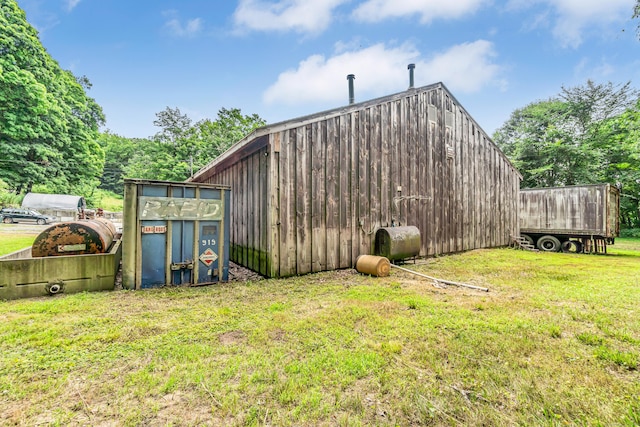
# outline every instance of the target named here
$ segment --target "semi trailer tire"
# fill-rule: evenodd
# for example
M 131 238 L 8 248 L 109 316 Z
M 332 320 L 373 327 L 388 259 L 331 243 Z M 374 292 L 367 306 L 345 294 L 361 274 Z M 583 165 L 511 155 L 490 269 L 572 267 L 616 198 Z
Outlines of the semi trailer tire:
M 561 250 L 561 244 L 559 239 L 550 235 L 546 235 L 539 238 L 537 242 L 537 248 L 542 251 L 551 252 L 557 252 Z

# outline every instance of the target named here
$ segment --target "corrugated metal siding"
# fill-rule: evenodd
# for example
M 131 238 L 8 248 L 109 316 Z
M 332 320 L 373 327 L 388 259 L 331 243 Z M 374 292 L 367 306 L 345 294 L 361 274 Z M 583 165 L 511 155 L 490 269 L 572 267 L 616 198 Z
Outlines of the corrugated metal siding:
M 232 186 L 232 260 L 269 276 L 286 276 L 353 266 L 358 255 L 371 253 L 374 233 L 379 226 L 414 225 L 420 229 L 422 238 L 421 255 L 436 255 L 478 248 L 508 245 L 511 234 L 518 234 L 517 213 L 520 176 L 506 158 L 447 91 L 438 86 L 427 90 L 407 91 L 406 96 L 396 96 L 373 104 L 367 103 L 343 112 L 288 127 L 282 126 L 269 134 L 269 142 L 263 149 L 233 164 L 221 172 L 215 170 L 206 181 Z

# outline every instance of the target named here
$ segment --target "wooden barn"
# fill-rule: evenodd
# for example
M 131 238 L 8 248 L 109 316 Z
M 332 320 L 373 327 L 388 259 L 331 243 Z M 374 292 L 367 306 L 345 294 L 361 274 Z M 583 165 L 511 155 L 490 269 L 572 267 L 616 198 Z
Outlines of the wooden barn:
M 193 176 L 191 181 L 231 185 L 231 260 L 269 277 L 279 277 L 352 267 L 360 254 L 372 254 L 375 232 L 380 227 L 414 225 L 421 231 L 421 256 L 430 256 L 510 244 L 510 235 L 518 235 L 518 204 L 521 175 L 441 82 L 368 101 L 259 128 Z

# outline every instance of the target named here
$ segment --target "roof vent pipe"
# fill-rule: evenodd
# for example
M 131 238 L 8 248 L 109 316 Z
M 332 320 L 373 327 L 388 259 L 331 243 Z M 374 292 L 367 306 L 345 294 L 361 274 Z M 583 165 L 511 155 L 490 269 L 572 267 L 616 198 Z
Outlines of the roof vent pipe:
M 415 64 L 411 63 L 412 64 L 408 64 L 409 74 L 409 89 L 415 88 L 414 87 L 414 74 Z
M 354 104 L 355 100 L 354 91 L 354 85 L 355 75 L 353 74 L 349 74 L 348 76 L 347 74 L 347 79 L 349 82 L 349 104 Z

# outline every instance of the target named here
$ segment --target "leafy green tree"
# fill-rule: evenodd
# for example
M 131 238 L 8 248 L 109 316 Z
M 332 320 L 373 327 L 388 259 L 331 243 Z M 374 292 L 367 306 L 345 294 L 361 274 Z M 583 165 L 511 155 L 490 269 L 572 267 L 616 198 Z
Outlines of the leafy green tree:
M 265 125 L 264 121 L 256 114 L 244 116 L 239 109 L 221 109 L 215 120 L 205 119 L 194 124 L 189 117 L 176 108 L 167 108 L 161 112 L 156 114 L 157 119 L 153 123 L 161 129 L 152 140 L 142 141 L 137 145 L 133 155 L 124 170 L 125 176 L 152 179 L 182 181 L 217 157 L 232 145 L 250 133 L 256 128 Z
M 100 188 L 122 195 L 124 190 L 123 181 L 126 167 L 136 151 L 137 147 L 136 140 L 123 137 L 106 131 L 100 135 L 98 142 L 105 154 L 104 170 L 100 180 Z
M 573 185 L 589 179 L 590 166 L 595 160 L 595 154 L 587 150 L 577 142 L 577 136 L 573 132 L 573 123 L 566 123 L 569 112 L 569 105 L 557 100 L 535 102 L 512 113 L 511 117 L 494 135 L 495 141 L 523 175 L 523 188 Z
M 601 139 L 609 142 L 603 156 L 605 160 L 602 165 L 601 174 L 603 182 L 615 183 L 621 190 L 622 195 L 621 202 L 622 223 L 630 228 L 640 228 L 640 100 L 634 107 L 607 121 L 599 130 Z
M 201 142 L 200 149 L 201 151 L 198 164 L 199 168 L 205 166 L 208 162 L 217 157 L 229 148 L 233 144 L 249 134 L 257 128 L 264 126 L 267 123 L 256 114 L 246 116 L 242 115 L 241 110 L 236 108 L 230 109 L 223 108 L 218 112 L 216 120 L 203 120 L 195 124 L 196 139 Z
M 36 31 L 27 23 L 25 14 L 17 5 L 16 0 L 0 0 L 0 151 L 4 154 L 0 163 L 0 176 L 16 194 L 30 190 L 35 183 L 43 183 L 54 192 L 74 191 L 80 188 L 95 186 L 102 171 L 104 156 L 102 150 L 96 142 L 99 126 L 104 123 L 104 115 L 96 102 L 85 94 L 87 78 L 81 78 L 79 82 L 70 72 L 62 70 L 41 45 Z
M 640 164 L 638 160 L 638 114 L 640 106 L 638 92 L 627 83 L 623 85 L 599 84 L 589 81 L 585 85 L 572 88 L 562 88 L 560 94 L 549 100 L 536 102 L 513 112 L 510 118 L 494 135 L 495 141 L 523 175 L 523 187 L 546 187 L 608 182 L 623 188 L 624 197 L 622 211 L 627 225 L 637 224 L 638 210 L 637 204 Z

